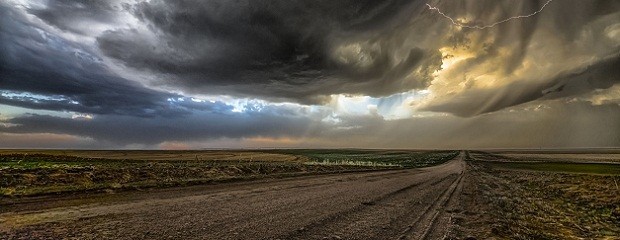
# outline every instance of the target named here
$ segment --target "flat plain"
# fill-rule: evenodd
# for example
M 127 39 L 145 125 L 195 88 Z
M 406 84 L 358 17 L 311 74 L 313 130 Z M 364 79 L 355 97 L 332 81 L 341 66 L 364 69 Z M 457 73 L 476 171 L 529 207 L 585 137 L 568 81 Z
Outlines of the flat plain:
M 293 149 L 286 150 L 129 151 L 0 150 L 0 185 L 3 194 L 0 203 L 0 236 L 9 239 L 58 238 L 96 239 L 177 238 L 190 239 L 485 239 L 620 239 L 620 168 L 617 150 L 594 151 L 428 151 L 340 149 L 336 150 Z

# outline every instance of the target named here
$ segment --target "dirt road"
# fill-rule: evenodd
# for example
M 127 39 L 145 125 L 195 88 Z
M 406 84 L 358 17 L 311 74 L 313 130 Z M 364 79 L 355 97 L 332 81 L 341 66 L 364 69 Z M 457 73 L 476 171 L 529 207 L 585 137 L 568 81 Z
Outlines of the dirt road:
M 317 239 L 440 239 L 448 232 L 451 219 L 451 209 L 457 207 L 457 196 L 460 192 L 465 163 L 462 154 L 456 159 L 439 166 L 421 169 L 325 175 L 273 180 L 156 190 L 151 191 L 69 197 L 3 206 L 0 215 L 0 238 L 17 239 L 50 238 L 107 239 Z

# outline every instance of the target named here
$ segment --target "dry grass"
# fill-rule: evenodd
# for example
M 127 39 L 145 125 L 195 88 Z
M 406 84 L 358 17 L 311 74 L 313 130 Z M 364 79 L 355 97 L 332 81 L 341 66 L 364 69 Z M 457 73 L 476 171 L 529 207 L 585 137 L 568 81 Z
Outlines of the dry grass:
M 0 150 L 0 196 L 27 196 L 44 194 L 88 191 L 95 191 L 195 184 L 217 181 L 227 181 L 233 179 L 254 179 L 268 176 L 368 170 L 395 169 L 406 167 L 421 167 L 439 164 L 453 158 L 458 152 L 365 151 L 339 150 L 297 150 L 235 151 L 224 150 L 180 151 L 89 151 L 67 150 Z M 316 158 L 316 153 L 324 158 Z M 337 158 L 341 161 L 331 161 Z
M 302 162 L 280 161 L 238 160 L 238 158 L 228 158 L 233 160 L 139 160 L 92 158 L 86 158 L 71 156 L 36 154 L 11 154 L 9 155 L 0 155 L 0 196 L 27 196 L 82 191 L 107 191 L 121 189 L 130 189 L 151 187 L 174 186 L 212 182 L 228 181 L 238 179 L 255 179 L 265 177 L 318 173 L 396 168 L 392 167 L 353 165 L 313 165 Z
M 568 173 L 549 171 L 534 171 L 527 169 L 497 167 L 503 163 L 480 161 L 470 161 L 465 185 L 461 199 L 463 210 L 456 218 L 456 237 L 475 236 L 482 239 L 492 238 L 505 239 L 620 239 L 620 190 L 617 185 L 620 181 L 620 174 L 598 174 Z
M 550 161 L 573 162 L 607 162 L 620 163 L 620 154 L 609 153 L 605 154 L 598 153 L 596 154 L 560 154 L 562 153 L 554 154 L 516 153 L 510 153 L 506 154 L 501 154 L 501 155 L 513 160 L 530 161 L 534 160 L 539 161 Z

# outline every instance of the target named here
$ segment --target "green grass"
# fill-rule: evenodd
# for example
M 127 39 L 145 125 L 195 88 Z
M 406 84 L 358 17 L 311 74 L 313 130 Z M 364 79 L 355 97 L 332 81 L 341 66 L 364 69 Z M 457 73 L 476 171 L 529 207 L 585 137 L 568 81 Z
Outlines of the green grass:
M 597 174 L 614 175 L 620 175 L 620 164 L 589 163 L 562 163 L 554 162 L 538 163 L 540 162 L 531 163 L 503 162 L 495 162 L 491 163 L 487 163 L 487 164 L 497 168 L 526 170 L 554 172 L 577 173 Z
M 438 151 L 426 152 L 404 151 L 363 150 L 350 150 L 281 150 L 281 152 L 291 154 L 305 156 L 312 162 L 322 164 L 362 165 L 379 166 L 395 166 L 411 168 L 432 166 L 440 164 L 455 158 L 460 153 L 457 151 Z

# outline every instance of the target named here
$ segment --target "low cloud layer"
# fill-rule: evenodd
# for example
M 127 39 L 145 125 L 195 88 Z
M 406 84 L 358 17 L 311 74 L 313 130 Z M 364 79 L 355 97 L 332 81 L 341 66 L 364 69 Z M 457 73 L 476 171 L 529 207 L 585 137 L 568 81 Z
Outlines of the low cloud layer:
M 603 0 L 522 1 L 502 0 L 415 1 L 389 0 L 308 1 L 304 0 L 263 2 L 214 0 L 84 1 L 53 0 L 47 1 L 10 0 L 0 4 L 0 106 L 14 106 L 22 109 L 20 114 L 0 110 L 1 131 L 7 136 L 19 134 L 55 134 L 111 143 L 156 145 L 168 141 L 195 141 L 221 139 L 279 138 L 308 139 L 308 143 L 335 138 L 332 134 L 344 132 L 362 146 L 380 146 L 380 141 L 362 140 L 376 135 L 373 130 L 388 133 L 397 126 L 418 134 L 421 129 L 451 129 L 448 135 L 420 134 L 420 145 L 441 145 L 441 139 L 459 134 L 467 135 L 485 123 L 500 128 L 499 122 L 516 109 L 525 114 L 535 109 L 522 106 L 553 106 L 537 109 L 550 114 L 532 114 L 550 122 L 589 114 L 594 119 L 615 114 L 618 104 L 617 90 L 620 80 L 620 2 Z M 601 145 L 619 145 L 617 138 L 608 137 Z M 492 24 L 514 16 L 529 16 L 494 25 Z M 55 111 L 58 115 L 42 115 L 40 111 Z M 73 116 L 90 116 L 80 123 Z M 484 29 L 461 27 L 493 25 Z M 537 128 L 527 124 L 516 129 Z M 434 119 L 423 125 L 419 119 Z M 437 7 L 444 16 L 427 6 Z
M 181 119 L 125 117 L 95 117 L 91 119 L 75 119 L 44 115 L 27 115 L 0 122 L 0 133 L 13 134 L 49 133 L 42 136 L 30 136 L 33 141 L 20 146 L 57 147 L 57 142 L 73 140 L 68 136 L 82 136 L 81 145 L 73 143 L 73 147 L 98 148 L 116 148 L 134 145 L 149 148 L 157 148 L 170 142 L 194 144 L 194 148 L 219 147 L 340 147 L 395 148 L 506 148 L 514 147 L 525 148 L 540 148 L 616 147 L 620 140 L 620 127 L 615 120 L 620 118 L 620 104 L 593 105 L 585 101 L 571 102 L 553 101 L 545 105 L 530 105 L 505 111 L 500 115 L 485 115 L 466 119 L 450 116 L 421 117 L 410 119 L 388 120 L 376 115 L 342 117 L 337 123 L 317 120 L 317 113 L 309 115 L 295 111 L 273 113 L 274 109 L 264 109 L 259 112 L 216 114 L 205 112 Z M 37 142 L 38 138 L 59 139 L 53 142 Z

